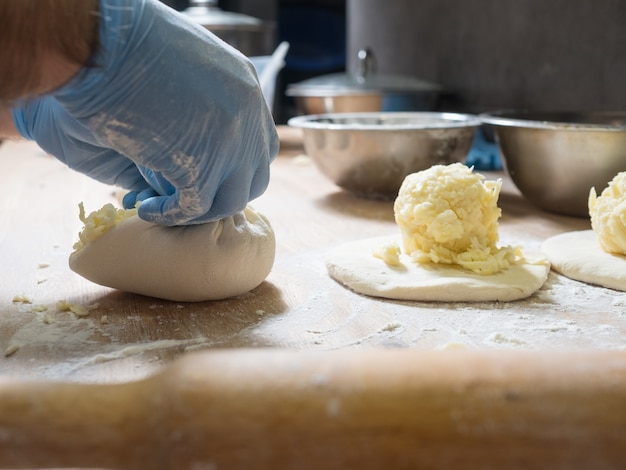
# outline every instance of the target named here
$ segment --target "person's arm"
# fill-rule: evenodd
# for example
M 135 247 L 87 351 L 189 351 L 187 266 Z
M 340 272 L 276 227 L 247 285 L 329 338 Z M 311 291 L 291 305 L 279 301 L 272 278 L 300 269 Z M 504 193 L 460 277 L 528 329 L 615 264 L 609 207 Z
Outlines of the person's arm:
M 86 0 L 79 2 L 72 0 L 22 0 L 18 2 L 0 2 L 0 17 L 8 19 L 0 30 L 0 65 L 3 71 L 0 83 L 0 139 L 16 139 L 21 137 L 12 117 L 11 106 L 19 100 L 28 99 L 46 94 L 60 87 L 71 79 L 90 58 L 96 45 L 98 18 L 98 0 Z
M 20 137 L 20 135 L 15 126 L 13 120 L 11 112 L 9 109 L 0 110 L 0 142 L 4 139 L 16 139 Z
M 98 32 L 98 0 L 22 0 L 0 2 L 0 18 L 6 19 L 0 29 L 0 67 L 2 74 L 0 81 L 0 109 L 10 108 L 12 104 L 19 100 L 43 95 L 57 89 L 69 80 L 90 58 L 96 49 Z
M 22 136 L 34 140 L 46 151 L 75 169 L 100 181 L 119 185 L 134 192 L 123 203 L 132 207 L 140 199 L 139 217 L 147 221 L 164 225 L 198 224 L 220 219 L 242 211 L 248 202 L 262 194 L 269 183 L 269 165 L 278 152 L 279 142 L 272 115 L 264 100 L 254 67 L 248 59 L 205 29 L 156 0 L 98 0 L 98 41 L 93 47 L 93 53 L 66 84 L 61 80 L 70 69 L 59 67 L 55 76 L 64 85 L 37 99 L 21 100 L 12 110 L 15 126 Z M 68 1 L 75 7 L 94 0 L 36 0 L 43 3 Z M 63 65 L 57 59 L 53 66 Z M 29 4 L 35 0 L 19 0 Z M 0 51 L 3 45 L 0 32 Z

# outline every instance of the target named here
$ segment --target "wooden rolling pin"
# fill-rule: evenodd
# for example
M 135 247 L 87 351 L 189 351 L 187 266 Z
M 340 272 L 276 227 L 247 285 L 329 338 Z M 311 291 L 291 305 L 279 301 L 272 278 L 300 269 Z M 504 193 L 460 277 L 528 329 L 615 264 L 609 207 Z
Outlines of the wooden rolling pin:
M 4 378 L 0 382 L 0 468 L 114 468 L 140 470 L 278 469 L 501 468 L 605 468 L 622 468 L 626 459 L 626 352 L 503 352 L 487 351 L 347 350 L 326 352 L 271 350 L 230 350 L 189 354 L 151 378 L 132 383 L 101 385 L 62 383 L 28 383 Z

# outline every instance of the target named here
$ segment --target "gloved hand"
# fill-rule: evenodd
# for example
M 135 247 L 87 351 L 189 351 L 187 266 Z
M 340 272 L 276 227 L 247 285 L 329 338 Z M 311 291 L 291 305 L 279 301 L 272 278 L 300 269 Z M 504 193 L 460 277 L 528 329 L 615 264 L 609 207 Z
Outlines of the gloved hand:
M 99 46 L 89 65 L 59 89 L 44 97 L 23 102 L 13 109 L 13 118 L 19 132 L 71 167 L 102 182 L 119 185 L 132 191 L 124 200 L 125 207 L 134 206 L 137 199 L 145 199 L 139 209 L 139 216 L 145 220 L 165 225 L 197 224 L 219 219 L 241 211 L 249 201 L 264 193 L 269 180 L 269 165 L 278 151 L 278 139 L 272 116 L 264 101 L 252 64 L 243 56 L 200 26 L 194 24 L 156 0 L 100 0 Z

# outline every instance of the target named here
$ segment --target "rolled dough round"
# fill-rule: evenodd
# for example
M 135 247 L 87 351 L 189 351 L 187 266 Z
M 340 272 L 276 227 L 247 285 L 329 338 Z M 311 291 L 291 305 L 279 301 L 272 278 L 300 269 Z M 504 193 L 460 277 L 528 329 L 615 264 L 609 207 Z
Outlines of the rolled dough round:
M 622 291 L 626 291 L 626 257 L 621 255 L 607 253 L 601 247 L 593 230 L 567 232 L 552 237 L 544 241 L 541 248 L 552 264 L 553 269 L 569 278 L 591 284 Z
M 70 255 L 69 264 L 72 270 L 87 279 L 98 284 L 125 291 L 168 300 L 192 302 L 222 299 L 242 294 L 256 287 L 267 277 L 273 265 L 275 253 L 275 236 L 267 218 L 247 207 L 244 212 L 215 222 L 198 225 L 167 227 L 149 223 L 136 216 L 123 220 L 98 238 Z
M 511 301 L 529 297 L 545 283 L 551 266 L 544 256 L 525 254 L 528 262 L 524 264 L 516 264 L 496 274 L 482 275 L 454 266 L 438 264 L 417 264 L 404 254 L 400 255 L 401 264 L 397 266 L 390 266 L 380 259 L 373 256 L 372 252 L 378 247 L 390 242 L 401 243 L 400 237 L 389 236 L 372 238 L 348 243 L 335 249 L 329 253 L 326 264 L 330 276 L 342 284 L 358 293 L 378 297 L 402 300 L 454 302 Z

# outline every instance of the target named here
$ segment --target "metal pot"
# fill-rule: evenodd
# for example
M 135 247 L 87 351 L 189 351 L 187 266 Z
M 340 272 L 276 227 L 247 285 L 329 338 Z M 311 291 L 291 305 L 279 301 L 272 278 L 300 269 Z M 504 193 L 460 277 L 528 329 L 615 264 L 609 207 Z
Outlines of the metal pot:
M 247 56 L 264 56 L 270 54 L 274 48 L 274 24 L 244 14 L 224 11 L 217 7 L 217 0 L 190 0 L 190 6 L 183 12 L 188 18 L 204 27 Z
M 354 74 L 331 74 L 313 78 L 294 84 L 287 85 L 286 95 L 294 97 L 299 114 L 307 115 L 312 114 L 356 112 L 407 111 L 430 111 L 435 109 L 442 89 L 438 84 L 410 77 L 377 74 L 374 54 L 366 48 L 358 53 L 358 71 Z

